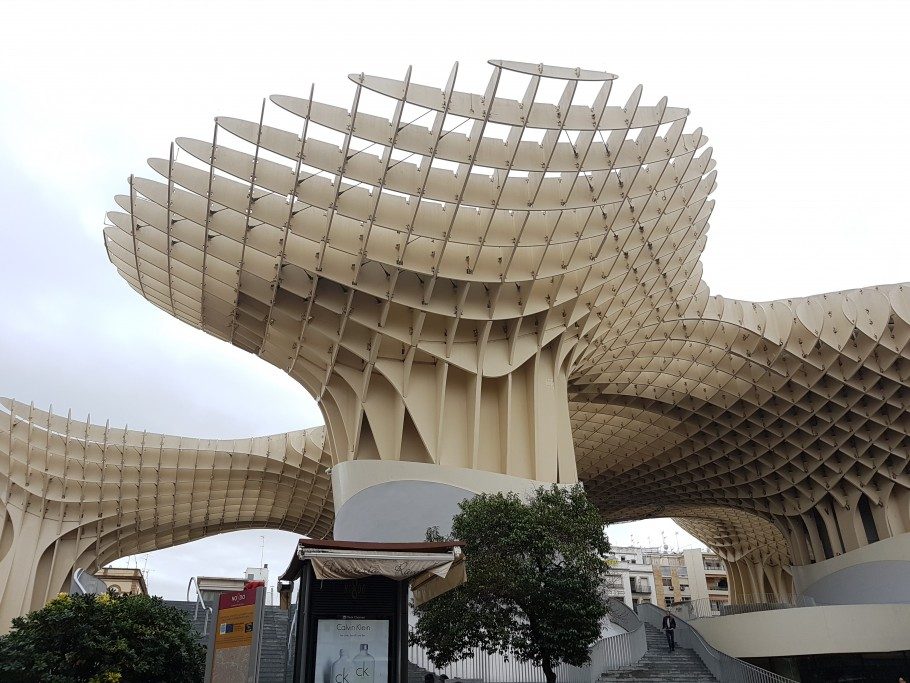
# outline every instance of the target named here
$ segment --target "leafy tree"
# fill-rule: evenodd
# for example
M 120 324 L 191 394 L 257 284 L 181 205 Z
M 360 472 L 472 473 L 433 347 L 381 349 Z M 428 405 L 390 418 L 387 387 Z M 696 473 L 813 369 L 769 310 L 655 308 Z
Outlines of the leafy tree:
M 19 683 L 113 683 L 152 682 L 187 683 L 201 681 L 204 674 L 205 651 L 186 616 L 177 609 L 164 605 L 161 598 L 138 595 L 111 596 L 73 595 L 62 594 L 42 608 L 13 621 L 12 632 L 0 638 L 0 680 Z
M 439 668 L 471 655 L 474 647 L 527 661 L 542 668 L 549 683 L 556 682 L 556 669 L 561 662 L 579 666 L 589 662 L 589 648 L 600 636 L 600 622 L 608 613 L 601 589 L 608 569 L 603 557 L 610 549 L 599 514 L 579 484 L 574 487 L 541 487 L 526 503 L 515 494 L 483 494 L 461 503 L 459 513 L 454 517 L 452 537 L 465 543 L 468 582 L 414 609 L 418 618 L 411 641 L 424 647 Z M 436 529 L 429 529 L 428 540 L 441 540 Z

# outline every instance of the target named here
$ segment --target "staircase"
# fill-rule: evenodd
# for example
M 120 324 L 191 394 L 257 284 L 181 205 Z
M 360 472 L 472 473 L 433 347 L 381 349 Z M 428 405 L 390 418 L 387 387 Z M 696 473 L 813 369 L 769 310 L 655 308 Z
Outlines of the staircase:
M 672 653 L 668 651 L 666 638 L 663 632 L 645 622 L 648 651 L 636 664 L 605 673 L 599 677 L 598 683 L 615 683 L 631 681 L 638 683 L 700 683 L 717 682 L 694 650 L 677 647 Z
M 284 683 L 287 658 L 287 641 L 289 621 L 289 612 L 275 606 L 266 606 L 264 610 L 264 617 L 262 635 L 262 643 L 259 678 L 259 683 Z
M 407 663 L 407 683 L 423 683 L 425 676 L 429 671 L 409 661 Z
M 285 683 L 285 671 L 287 659 L 288 612 L 276 606 L 266 606 L 264 612 L 259 683 Z M 201 608 L 194 620 L 196 602 L 165 600 L 165 604 L 176 608 L 185 614 L 199 636 L 199 642 L 206 646 L 208 639 L 201 636 L 205 621 L 205 613 Z M 214 626 L 212 619 L 209 621 L 209 634 Z
M 200 608 L 194 620 L 194 614 L 196 611 L 196 602 L 172 600 L 163 600 L 164 604 L 168 606 L 173 607 L 184 613 L 198 635 L 200 644 L 207 645 L 207 639 L 202 638 L 202 634 L 205 622 L 206 612 Z M 212 629 L 212 618 L 209 618 L 209 628 Z

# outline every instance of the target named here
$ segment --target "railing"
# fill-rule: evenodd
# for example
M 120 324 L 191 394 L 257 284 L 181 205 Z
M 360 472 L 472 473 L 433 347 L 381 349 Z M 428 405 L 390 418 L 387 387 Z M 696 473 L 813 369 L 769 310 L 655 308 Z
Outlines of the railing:
M 753 594 L 737 597 L 735 604 L 723 604 L 709 598 L 701 598 L 696 600 L 674 603 L 668 609 L 673 615 L 690 620 L 755 612 L 816 606 L 815 600 L 811 597 L 795 594 Z
M 102 581 L 90 573 L 81 568 L 76 568 L 73 573 L 71 588 L 71 593 L 101 595 L 107 593 L 108 589 L 107 585 Z
M 644 625 L 630 608 L 618 600 L 612 599 L 608 601 L 610 621 L 626 630 L 627 632 L 601 639 L 591 646 L 589 663 L 579 668 L 564 664 L 557 667 L 557 680 L 561 683 L 593 683 L 606 671 L 612 670 L 637 662 L 647 651 L 646 635 Z M 410 646 L 408 657 L 409 661 L 427 670 L 446 674 L 451 679 L 458 679 L 463 681 L 482 680 L 486 683 L 545 683 L 545 677 L 541 668 L 498 654 L 489 654 L 479 648 L 475 649 L 471 656 L 438 670 L 427 655 L 425 650 L 418 646 Z
M 199 609 L 202 607 L 205 617 L 202 634 L 203 637 L 207 636 L 209 623 L 213 613 L 213 608 L 210 606 L 206 606 L 200 592 L 196 577 L 191 577 L 188 583 L 186 597 L 186 601 L 190 602 L 190 592 L 191 588 L 195 583 L 196 589 L 196 596 L 194 614 L 194 622 L 198 617 Z
M 451 679 L 458 679 L 462 681 L 476 681 L 481 680 L 487 683 L 545 683 L 545 678 L 541 669 L 531 664 L 517 661 L 499 654 L 488 654 L 480 648 L 475 648 L 470 656 L 455 662 L 445 667 L 439 668 L 434 665 L 423 648 L 411 645 L 408 652 L 408 660 L 419 667 L 435 673 L 444 673 Z
M 286 647 L 286 651 L 287 653 L 285 666 L 286 670 L 292 665 L 292 646 L 296 634 L 297 624 L 297 614 L 299 607 L 299 603 L 297 603 L 289 613 L 289 618 L 288 635 Z
M 697 631 L 682 618 L 674 615 L 676 622 L 675 639 L 681 647 L 693 649 L 716 679 L 724 683 L 795 683 L 793 680 L 765 670 L 723 653 L 707 643 Z M 643 603 L 638 606 L 638 613 L 643 621 L 657 628 L 661 628 L 663 616 L 670 613 L 653 605 Z
M 84 572 L 84 570 L 78 567 L 74 572 L 72 580 L 75 588 L 73 592 L 77 592 L 80 594 L 88 594 L 88 590 L 87 590 L 80 580 L 81 576 Z
M 638 662 L 647 651 L 647 640 L 644 624 L 633 611 L 620 600 L 612 599 L 608 602 L 610 621 L 623 628 L 626 632 L 598 640 L 591 649 L 589 663 L 582 667 L 560 666 L 557 672 L 557 679 L 566 683 L 593 683 L 605 672 L 615 670 Z

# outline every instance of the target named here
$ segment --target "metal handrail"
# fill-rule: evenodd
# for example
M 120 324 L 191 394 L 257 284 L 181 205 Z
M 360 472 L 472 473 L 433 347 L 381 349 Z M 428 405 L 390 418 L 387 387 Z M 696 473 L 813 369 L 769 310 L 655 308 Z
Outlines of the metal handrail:
M 291 663 L 291 646 L 296 633 L 297 621 L 297 612 L 299 608 L 299 603 L 296 603 L 290 613 L 290 621 L 288 631 L 287 645 L 286 649 L 287 653 L 286 660 L 286 669 Z
M 737 597 L 733 604 L 719 604 L 710 598 L 701 598 L 689 601 L 675 602 L 667 608 L 673 615 L 691 620 L 755 612 L 816 606 L 816 602 L 813 598 L 798 594 L 750 594 Z
M 205 611 L 206 606 L 199 590 L 197 577 L 191 577 L 189 580 L 186 593 L 186 601 L 190 602 L 190 590 L 194 583 L 196 586 L 196 598 L 195 602 L 196 604 L 194 612 L 194 621 L 198 616 L 198 612 L 200 605 Z
M 557 679 L 562 683 L 595 683 L 603 673 L 637 662 L 647 652 L 647 641 L 644 625 L 635 613 L 620 600 L 610 599 L 610 620 L 628 632 L 600 639 L 590 648 L 590 663 L 580 667 L 563 664 L 557 668 Z M 440 670 L 453 680 L 481 680 L 485 683 L 546 683 L 542 669 L 527 662 L 518 661 L 512 656 L 488 653 L 480 648 L 475 648 L 471 655 Z M 408 660 L 424 669 L 438 671 L 424 648 L 411 645 L 409 651 Z
M 80 568 L 76 568 L 73 574 L 73 582 L 79 590 L 81 594 L 88 594 L 88 591 L 79 579 L 84 570 Z
M 591 648 L 589 664 L 582 668 L 564 666 L 560 668 L 560 677 L 566 681 L 582 681 L 586 679 L 593 683 L 605 672 L 615 670 L 638 662 L 647 653 L 647 638 L 644 623 L 639 619 L 638 615 L 621 600 L 610 598 L 608 604 L 610 621 L 624 629 L 626 632 L 601 639 Z
M 195 583 L 196 589 L 196 596 L 194 613 L 193 617 L 194 621 L 198 618 L 199 608 L 202 607 L 205 617 L 202 634 L 203 637 L 207 636 L 209 623 L 213 613 L 213 608 L 210 606 L 206 606 L 199 589 L 197 577 L 191 577 L 187 585 L 186 598 L 188 603 L 190 600 L 190 589 Z
M 715 678 L 726 683 L 797 683 L 791 679 L 768 671 L 721 652 L 706 642 L 698 631 L 682 618 L 672 614 L 676 621 L 676 641 L 680 646 L 694 650 Z M 638 605 L 638 613 L 644 621 L 657 628 L 661 628 L 663 616 L 671 613 L 652 604 L 644 603 Z
M 632 632 L 644 626 L 636 613 L 620 599 L 614 598 L 609 598 L 608 603 L 609 617 L 611 622 L 623 628 L 628 632 Z
M 78 594 L 89 595 L 100 595 L 111 592 L 106 583 L 82 568 L 76 568 L 73 572 L 71 590 L 75 590 Z

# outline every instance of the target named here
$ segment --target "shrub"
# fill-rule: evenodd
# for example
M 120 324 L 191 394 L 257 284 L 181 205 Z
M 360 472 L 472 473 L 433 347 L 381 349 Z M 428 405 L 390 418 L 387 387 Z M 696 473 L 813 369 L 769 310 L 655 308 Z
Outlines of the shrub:
M 201 681 L 204 675 L 205 651 L 186 616 L 177 609 L 164 605 L 162 598 L 139 595 L 60 595 L 43 608 L 13 620 L 11 632 L 0 638 L 0 680 L 13 682 L 70 683 L 117 683 L 150 682 L 187 683 Z

